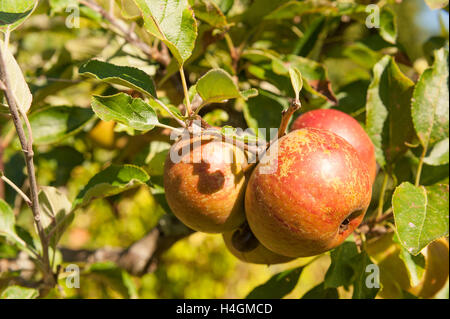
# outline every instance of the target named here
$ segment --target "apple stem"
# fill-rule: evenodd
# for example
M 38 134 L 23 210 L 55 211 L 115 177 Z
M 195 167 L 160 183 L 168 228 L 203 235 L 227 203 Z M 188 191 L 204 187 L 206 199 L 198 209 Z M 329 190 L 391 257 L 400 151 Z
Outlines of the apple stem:
M 290 120 L 293 115 L 301 106 L 299 99 L 295 99 L 290 105 L 288 109 L 284 110 L 283 109 L 281 122 L 280 124 L 278 134 L 278 138 L 284 136 Z

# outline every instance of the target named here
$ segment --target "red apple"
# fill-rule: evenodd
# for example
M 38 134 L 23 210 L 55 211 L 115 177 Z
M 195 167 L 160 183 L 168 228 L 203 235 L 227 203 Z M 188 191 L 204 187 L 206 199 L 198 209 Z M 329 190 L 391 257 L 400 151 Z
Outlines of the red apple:
M 246 177 L 243 170 L 246 164 L 246 156 L 242 150 L 231 144 L 219 140 L 215 137 L 203 135 L 182 139 L 172 146 L 166 159 L 164 171 L 164 183 L 166 199 L 173 213 L 186 225 L 195 230 L 210 233 L 220 233 L 233 230 L 240 226 L 245 221 L 244 200 Z M 171 152 L 176 159 L 171 159 Z
M 346 140 L 355 148 L 362 160 L 368 167 L 372 184 L 375 179 L 377 170 L 375 156 L 375 148 L 370 138 L 358 122 L 354 118 L 347 114 L 334 109 L 319 109 L 311 111 L 305 113 L 296 119 L 292 125 L 291 130 L 299 129 L 308 127 L 328 130 L 340 136 Z
M 305 257 L 319 254 L 338 246 L 361 222 L 370 202 L 371 194 L 370 176 L 366 166 L 361 160 L 356 151 L 346 140 L 327 130 L 310 128 L 296 130 L 286 135 L 273 144 L 252 173 L 247 187 L 245 201 L 246 214 L 249 225 L 256 238 L 268 249 L 281 255 L 293 257 Z

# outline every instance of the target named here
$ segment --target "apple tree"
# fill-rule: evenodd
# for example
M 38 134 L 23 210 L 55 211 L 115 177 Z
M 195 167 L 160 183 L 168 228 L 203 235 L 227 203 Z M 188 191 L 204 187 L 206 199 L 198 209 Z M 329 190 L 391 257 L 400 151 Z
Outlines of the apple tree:
M 0 0 L 0 298 L 224 298 L 448 298 L 449 164 L 448 1 L 287 0 Z M 360 157 L 360 148 L 338 132 L 352 124 L 370 155 Z M 317 109 L 331 115 L 316 123 L 291 125 Z M 277 147 L 280 167 L 264 175 L 257 173 L 273 164 L 263 161 Z M 199 143 L 180 163 L 173 163 L 172 153 L 182 154 L 183 135 L 187 144 Z M 239 162 L 227 163 L 221 156 L 226 153 Z M 198 155 L 199 163 L 189 162 Z

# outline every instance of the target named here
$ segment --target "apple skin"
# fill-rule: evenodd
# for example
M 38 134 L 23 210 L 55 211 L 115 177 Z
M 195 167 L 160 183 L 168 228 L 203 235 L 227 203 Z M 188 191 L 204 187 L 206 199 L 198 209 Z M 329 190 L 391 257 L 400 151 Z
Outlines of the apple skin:
M 240 149 L 211 136 L 204 135 L 181 139 L 172 146 L 165 162 L 164 175 L 164 185 L 166 198 L 170 208 L 177 218 L 189 227 L 195 230 L 210 233 L 221 233 L 235 229 L 241 225 L 245 220 L 244 204 L 245 188 L 247 181 L 244 171 L 247 162 L 245 153 Z M 181 160 L 175 164 L 170 157 L 171 151 L 180 155 Z M 192 150 L 181 154 L 181 150 L 188 147 Z
M 347 114 L 338 110 L 332 109 L 320 109 L 307 112 L 298 117 L 293 123 L 290 130 L 300 129 L 309 127 L 328 130 L 338 135 L 343 138 L 353 146 L 358 153 L 362 160 L 368 167 L 372 183 L 374 182 L 377 170 L 375 155 L 375 148 L 370 138 L 358 122 L 354 118 Z
M 228 250 L 237 258 L 242 261 L 247 263 L 260 264 L 264 264 L 268 265 L 284 263 L 288 262 L 293 260 L 295 258 L 280 255 L 271 251 L 258 242 L 255 248 L 249 251 L 241 251 L 234 247 L 232 242 L 232 238 L 234 231 L 222 234 L 223 239 Z
M 338 246 L 361 223 L 371 199 L 371 183 L 367 167 L 360 159 L 355 149 L 344 139 L 329 131 L 311 128 L 292 131 L 281 138 L 271 146 L 251 175 L 246 191 L 245 204 L 247 220 L 252 231 L 258 240 L 271 251 L 285 256 L 296 257 L 305 257 L 319 254 Z M 272 152 L 278 146 L 278 154 Z M 268 173 L 268 169 L 273 173 Z

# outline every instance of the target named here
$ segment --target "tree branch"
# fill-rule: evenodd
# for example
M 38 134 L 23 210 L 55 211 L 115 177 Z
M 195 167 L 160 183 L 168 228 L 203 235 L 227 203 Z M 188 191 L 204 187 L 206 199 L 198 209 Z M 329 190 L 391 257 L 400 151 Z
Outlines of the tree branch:
M 5 176 L 4 176 L 2 171 L 0 168 L 0 180 L 6 183 L 11 187 L 24 199 L 27 204 L 27 205 L 31 206 L 32 204 L 31 200 L 28 197 L 22 190 L 9 179 Z
M 156 268 L 162 254 L 178 241 L 195 232 L 185 226 L 172 215 L 165 215 L 160 220 L 157 226 L 150 231 L 146 236 L 134 243 L 127 248 L 107 247 L 92 250 L 84 249 L 79 250 L 66 248 L 59 248 L 65 263 L 82 263 L 87 265 L 98 262 L 111 261 L 115 263 L 120 267 L 135 276 L 141 276 L 149 272 L 153 272 Z M 19 254 L 18 258 L 12 259 L 0 259 L 0 272 L 16 271 L 26 269 L 27 272 L 33 271 L 34 265 L 30 259 L 23 254 Z M 26 263 L 27 267 L 23 267 L 25 258 L 27 259 Z
M 35 223 L 41 242 L 43 255 L 42 256 L 44 268 L 44 277 L 46 282 L 49 286 L 54 284 L 54 280 L 49 260 L 48 249 L 48 244 L 41 221 L 40 210 L 38 199 L 38 189 L 33 158 L 31 129 L 29 132 L 29 140 L 27 140 L 19 113 L 19 107 L 16 102 L 10 83 L 5 61 L 3 54 L 3 48 L 0 48 L 0 80 L 2 81 L 4 88 L 4 94 L 8 104 L 11 115 L 25 158 L 30 188 L 31 209 L 33 214 Z M 28 128 L 29 128 L 29 123 L 26 114 L 22 114 L 24 119 Z
M 294 100 L 290 105 L 288 109 L 284 110 L 283 109 L 281 122 L 280 124 L 278 134 L 278 138 L 282 137 L 285 133 L 292 115 L 301 107 L 300 103 L 298 100 Z

